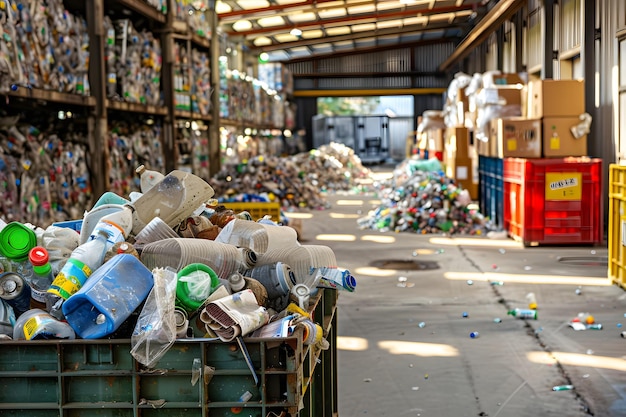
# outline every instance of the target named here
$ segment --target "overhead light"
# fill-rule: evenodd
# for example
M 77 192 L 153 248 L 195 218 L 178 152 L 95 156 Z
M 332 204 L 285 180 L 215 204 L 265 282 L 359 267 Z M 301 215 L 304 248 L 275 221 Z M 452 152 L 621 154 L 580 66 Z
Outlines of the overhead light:
M 259 61 L 262 62 L 267 62 L 269 59 L 269 54 L 265 52 L 262 52 L 259 56 Z
M 293 28 L 290 32 L 291 35 L 298 37 L 302 35 L 302 31 L 301 30 L 297 28 Z

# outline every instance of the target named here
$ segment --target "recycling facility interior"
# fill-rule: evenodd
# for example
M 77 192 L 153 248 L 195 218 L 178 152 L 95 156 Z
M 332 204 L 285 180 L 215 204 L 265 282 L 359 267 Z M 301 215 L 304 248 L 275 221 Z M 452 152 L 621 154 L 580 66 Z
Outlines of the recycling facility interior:
M 140 187 L 135 169 L 142 164 L 163 174 L 177 168 L 189 170 L 214 185 L 217 193 L 242 200 L 261 191 L 293 208 L 324 205 L 314 186 L 296 184 L 296 179 L 326 163 L 295 155 L 281 158 L 286 132 L 300 140 L 296 151 L 312 149 L 316 97 L 407 93 L 413 97 L 415 120 L 407 138 L 405 158 L 439 158 L 444 175 L 470 194 L 494 229 L 505 230 L 527 243 L 595 243 L 604 241 L 610 204 L 603 203 L 601 209 L 579 196 L 591 194 L 607 202 L 609 165 L 621 162 L 621 90 L 613 85 L 626 85 L 620 69 L 613 78 L 601 76 L 612 67 L 623 68 L 624 57 L 611 46 L 621 45 L 626 19 L 623 3 L 610 1 L 582 2 L 494 1 L 471 4 L 484 23 L 466 31 L 466 38 L 448 38 L 334 54 L 260 62 L 257 50 L 223 21 L 211 1 L 205 10 L 188 1 L 122 0 L 83 3 L 69 0 L 48 0 L 46 13 L 19 0 L 10 0 L 2 6 L 4 41 L 0 43 L 3 66 L 0 91 L 5 103 L 0 124 L 2 192 L 1 211 L 3 219 L 25 221 L 44 226 L 53 222 L 77 219 L 107 190 L 124 196 Z M 554 201 L 532 220 L 523 217 L 537 199 Z M 343 161 L 361 157 L 362 145 L 341 150 Z M 345 175 L 334 176 L 324 169 L 323 184 L 343 184 Z M 392 61 L 403 63 L 392 71 L 372 73 L 371 68 L 384 67 Z M 223 1 L 243 17 L 247 11 L 235 1 Z M 357 88 L 338 90 L 349 78 Z M 265 12 L 260 6 L 249 9 L 249 14 Z M 272 1 L 270 7 L 290 8 Z M 502 196 L 517 195 L 516 203 Z

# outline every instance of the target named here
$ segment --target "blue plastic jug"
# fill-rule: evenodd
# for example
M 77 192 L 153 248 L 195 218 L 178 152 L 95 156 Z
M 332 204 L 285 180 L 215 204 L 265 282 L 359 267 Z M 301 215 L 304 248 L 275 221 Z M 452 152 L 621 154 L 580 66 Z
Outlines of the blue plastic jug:
M 81 289 L 63 303 L 62 309 L 66 319 L 78 336 L 84 339 L 95 339 L 107 336 L 115 331 L 141 304 L 147 297 L 153 286 L 153 276 L 151 271 L 140 261 L 131 254 L 120 254 L 115 256 L 96 270 L 87 280 Z

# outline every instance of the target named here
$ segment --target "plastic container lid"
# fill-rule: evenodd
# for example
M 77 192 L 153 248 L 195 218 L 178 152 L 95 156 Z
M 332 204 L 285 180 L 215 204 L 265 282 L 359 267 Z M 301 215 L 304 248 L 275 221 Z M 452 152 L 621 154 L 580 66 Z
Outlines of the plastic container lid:
M 178 280 L 176 290 L 176 297 L 181 306 L 189 312 L 192 313 L 201 307 L 205 300 L 221 283 L 215 271 L 207 265 L 200 263 L 191 263 L 178 272 L 177 276 Z M 206 282 L 202 283 L 200 282 L 190 283 L 181 278 L 193 275 L 199 271 L 206 274 L 207 274 L 210 280 L 210 288 L 207 292 Z M 200 294 L 194 293 L 199 289 L 203 289 L 206 296 L 201 301 L 196 297 Z
M 49 262 L 49 254 L 47 250 L 43 247 L 39 246 L 36 246 L 30 250 L 29 255 L 29 260 L 33 266 L 43 266 Z
M 27 258 L 30 250 L 37 245 L 37 239 L 33 230 L 19 222 L 11 222 L 0 231 L 0 251 L 7 257 L 16 260 L 22 260 Z

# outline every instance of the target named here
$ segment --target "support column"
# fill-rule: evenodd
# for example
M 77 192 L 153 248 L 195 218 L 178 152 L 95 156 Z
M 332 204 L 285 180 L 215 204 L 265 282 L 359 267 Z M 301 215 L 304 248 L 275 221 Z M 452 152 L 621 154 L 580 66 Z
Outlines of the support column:
M 167 111 L 163 121 L 162 132 L 162 144 L 163 150 L 165 175 L 178 167 L 178 147 L 176 141 L 176 130 L 174 126 L 175 116 L 174 90 L 173 81 L 174 77 L 173 66 L 174 62 L 173 43 L 173 36 L 174 12 L 174 0 L 168 0 L 168 11 L 165 29 L 161 35 L 162 55 L 162 68 L 161 81 L 164 94 L 163 95 L 164 105 Z
M 221 170 L 220 144 L 220 135 L 219 131 L 220 125 L 220 101 L 220 93 L 219 62 L 220 52 L 219 48 L 218 17 L 215 7 L 215 0 L 210 0 L 207 13 L 211 28 L 210 56 L 211 78 L 211 86 L 212 90 L 211 101 L 211 115 L 212 119 L 209 128 L 209 142 L 208 146 L 209 172 L 212 177 Z
M 544 0 L 542 29 L 543 31 L 543 58 L 541 74 L 541 79 L 552 79 L 554 76 L 554 66 L 553 62 L 555 58 L 553 55 L 554 49 L 554 0 Z
M 89 135 L 89 147 L 91 164 L 91 183 L 94 196 L 100 196 L 109 189 L 109 175 L 107 162 L 109 158 L 109 152 L 107 140 L 107 135 L 106 82 L 104 55 L 104 46 L 106 34 L 104 28 L 103 20 L 104 13 L 103 0 L 86 1 L 86 10 L 88 26 L 89 42 L 89 78 L 91 93 L 95 99 L 95 110 L 88 123 Z

